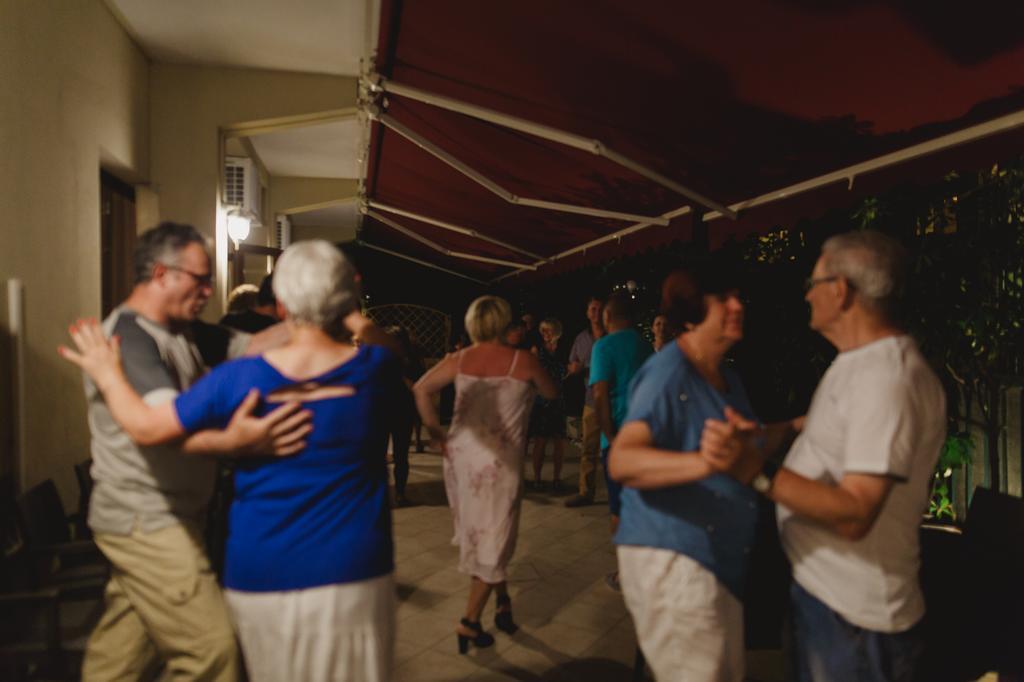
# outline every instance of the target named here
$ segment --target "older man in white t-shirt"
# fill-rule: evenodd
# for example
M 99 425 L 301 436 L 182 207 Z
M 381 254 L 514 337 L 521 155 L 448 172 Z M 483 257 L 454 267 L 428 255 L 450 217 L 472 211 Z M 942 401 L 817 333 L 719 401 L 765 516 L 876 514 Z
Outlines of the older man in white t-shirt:
M 778 503 L 778 522 L 783 545 L 793 568 L 793 601 L 800 681 L 912 681 L 923 646 L 920 623 L 926 609 L 918 580 L 919 556 L 918 529 L 929 498 L 931 477 L 945 436 L 945 396 L 941 385 L 912 340 L 895 323 L 892 310 L 902 287 L 904 250 L 890 238 L 875 232 L 854 232 L 827 239 L 807 286 L 806 298 L 811 307 L 811 325 L 840 351 L 816 390 L 801 433 L 787 455 L 781 471 L 765 465 L 751 436 L 756 427 L 734 415 L 706 427 L 702 450 L 713 464 L 726 469 Z

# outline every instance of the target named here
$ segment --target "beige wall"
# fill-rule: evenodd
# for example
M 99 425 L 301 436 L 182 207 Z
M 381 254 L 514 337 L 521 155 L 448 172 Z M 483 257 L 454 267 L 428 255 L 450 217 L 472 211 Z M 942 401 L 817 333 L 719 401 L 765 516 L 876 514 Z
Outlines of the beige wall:
M 0 0 L 0 181 L 0 240 L 0 281 L 18 277 L 25 283 L 26 309 L 26 484 L 31 485 L 51 476 L 55 479 L 67 505 L 77 504 L 77 490 L 71 465 L 90 456 L 81 376 L 55 354 L 56 345 L 65 341 L 67 323 L 79 316 L 100 314 L 99 170 L 102 166 L 129 182 L 147 181 L 149 165 L 148 132 L 148 62 L 100 0 L 25 1 Z M 0 304 L 6 318 L 6 298 Z
M 140 234 L 160 222 L 159 213 L 159 197 L 153 190 L 151 186 L 138 184 L 135 187 L 136 219 L 136 232 Z
M 355 227 L 348 227 L 308 225 L 298 226 L 292 225 L 292 241 L 294 242 L 303 240 L 322 239 L 332 242 L 347 242 L 356 238 L 356 232 Z
M 268 273 L 268 262 L 269 258 L 265 256 L 251 256 L 246 258 L 244 273 L 244 283 L 259 285 Z
M 139 228 L 143 230 L 163 218 L 193 223 L 212 238 L 215 234 L 220 166 L 220 126 L 340 109 L 355 105 L 356 79 L 278 72 L 150 64 L 100 0 L 23 1 L 0 0 L 0 169 L 0 238 L 0 292 L 8 278 L 19 278 L 25 283 L 27 319 L 26 484 L 54 477 L 67 506 L 78 503 L 72 464 L 90 456 L 80 374 L 58 358 L 54 348 L 65 340 L 67 323 L 78 316 L 100 313 L 99 171 L 102 166 L 127 182 L 139 184 Z M 0 365 L 0 409 L 10 406 L 8 367 Z M 7 347 L 6 298 L 0 300 L 0 352 Z M 0 429 L 0 457 L 9 461 L 9 423 Z M 219 317 L 220 305 L 216 301 L 207 316 Z
M 218 207 L 217 192 L 220 174 L 220 129 L 226 126 L 346 108 L 356 105 L 356 78 L 241 69 L 154 64 L 150 72 L 151 103 L 151 177 L 160 199 L 161 218 L 190 223 L 212 238 L 217 238 Z M 222 234 L 218 247 L 218 276 L 226 291 L 223 251 L 227 239 Z M 221 312 L 220 300 L 212 301 L 204 317 L 215 319 Z

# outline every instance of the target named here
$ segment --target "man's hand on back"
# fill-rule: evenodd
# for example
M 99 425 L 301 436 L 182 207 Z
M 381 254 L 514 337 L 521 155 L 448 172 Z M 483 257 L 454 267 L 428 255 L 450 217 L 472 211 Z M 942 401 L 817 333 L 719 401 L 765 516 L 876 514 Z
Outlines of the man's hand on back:
M 297 453 L 306 446 L 305 438 L 312 430 L 311 411 L 300 409 L 301 405 L 296 402 L 286 402 L 263 417 L 254 417 L 253 412 L 259 403 L 260 397 L 258 390 L 252 389 L 233 414 L 232 418 L 225 431 L 236 455 L 243 456 L 287 456 Z

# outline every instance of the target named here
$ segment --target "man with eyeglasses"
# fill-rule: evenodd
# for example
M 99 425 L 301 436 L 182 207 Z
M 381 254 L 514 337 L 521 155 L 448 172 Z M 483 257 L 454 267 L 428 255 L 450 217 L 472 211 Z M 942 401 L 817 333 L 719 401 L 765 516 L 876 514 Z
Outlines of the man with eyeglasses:
M 309 416 L 295 404 L 286 404 L 261 418 L 252 416 L 259 396 L 253 395 L 239 408 L 226 431 L 199 432 L 173 447 L 140 445 L 132 441 L 113 419 L 97 387 L 86 379 L 94 486 L 87 518 L 98 546 L 111 562 L 111 576 L 105 592 L 106 609 L 90 638 L 83 663 L 83 680 L 136 680 L 163 662 L 166 677 L 187 680 L 238 680 L 240 669 L 234 632 L 202 539 L 205 511 L 214 483 L 215 461 L 211 455 L 286 455 L 302 449 Z M 254 336 L 199 322 L 198 317 L 212 293 L 213 277 L 205 239 L 193 226 L 164 222 L 140 236 L 134 256 L 135 285 L 127 300 L 112 312 L 102 324 L 106 334 L 119 337 L 122 363 L 127 379 L 149 405 L 169 402 L 203 375 L 207 368 L 225 359 L 263 350 L 283 342 L 286 332 L 281 325 Z
M 881 233 L 866 231 L 837 235 L 827 240 L 807 284 L 806 298 L 811 308 L 810 326 L 840 351 L 823 377 L 815 393 L 801 433 L 789 451 L 780 470 L 765 464 L 756 451 L 756 426 L 734 415 L 706 424 L 701 451 L 713 466 L 727 470 L 777 503 L 780 537 L 793 569 L 792 597 L 799 681 L 865 680 L 883 682 L 913 680 L 923 649 L 922 620 L 925 606 L 919 582 L 919 526 L 929 498 L 931 477 L 945 437 L 945 394 L 938 379 L 895 317 L 895 306 L 903 285 L 905 255 L 901 246 Z

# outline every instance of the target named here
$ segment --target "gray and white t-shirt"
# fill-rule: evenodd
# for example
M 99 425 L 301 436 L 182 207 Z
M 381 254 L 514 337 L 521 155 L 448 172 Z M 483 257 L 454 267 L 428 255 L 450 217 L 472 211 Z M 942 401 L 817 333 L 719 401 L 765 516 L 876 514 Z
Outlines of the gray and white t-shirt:
M 872 529 L 861 541 L 846 540 L 824 526 L 794 514 L 782 504 L 778 506 L 778 527 L 796 582 L 852 624 L 878 632 L 902 632 L 913 626 L 924 614 L 924 602 L 918 581 L 919 559 L 918 530 L 929 499 L 931 478 L 946 432 L 945 394 L 941 385 L 909 336 L 887 337 L 850 351 L 840 353 L 826 372 L 814 395 L 803 431 L 786 455 L 784 467 L 810 479 L 836 484 L 848 473 L 884 475 L 895 481 Z
M 88 524 L 97 533 L 129 535 L 136 526 L 143 532 L 151 532 L 183 521 L 201 523 L 213 488 L 215 464 L 211 458 L 184 456 L 175 445 L 145 447 L 136 445 L 114 420 L 102 396 L 87 376 L 85 384 L 91 440 L 93 491 L 91 495 Z M 122 361 L 127 379 L 148 405 L 168 403 L 203 375 L 208 367 L 227 358 L 239 356 L 248 345 L 251 336 L 196 321 L 186 332 L 176 333 L 123 306 L 113 311 L 103 323 L 105 334 L 120 336 Z

